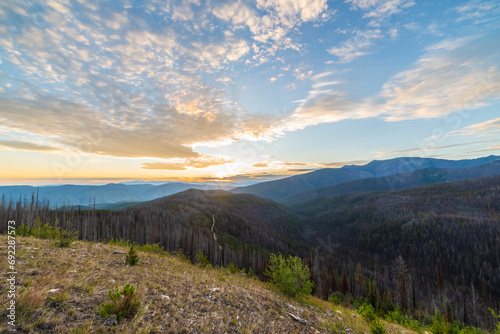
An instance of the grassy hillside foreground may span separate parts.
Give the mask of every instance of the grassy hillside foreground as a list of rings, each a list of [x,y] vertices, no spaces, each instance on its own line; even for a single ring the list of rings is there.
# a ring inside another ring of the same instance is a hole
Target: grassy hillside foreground
[[[303,303],[282,296],[268,284],[221,269],[208,269],[200,268],[174,256],[139,251],[140,261],[136,266],[124,265],[126,247],[95,243],[75,242],[68,248],[58,248],[52,240],[45,240],[28,237],[16,237],[16,256],[17,283],[16,300],[16,323],[18,332],[36,333],[261,333],[369,333],[370,326],[354,311],[310,297]],[[109,301],[108,290],[121,289],[128,283],[135,286],[142,304],[136,317],[117,323],[116,318],[102,318],[98,312],[100,303]],[[7,331],[8,284],[5,279],[1,281],[1,299],[2,333]],[[413,333],[409,329],[383,322],[388,333]],[[1,262],[1,272],[8,273],[6,246],[2,246],[5,258]],[[294,320],[289,313],[306,320],[311,324],[304,324]],[[1,245],[7,245],[7,236],[1,235]]]

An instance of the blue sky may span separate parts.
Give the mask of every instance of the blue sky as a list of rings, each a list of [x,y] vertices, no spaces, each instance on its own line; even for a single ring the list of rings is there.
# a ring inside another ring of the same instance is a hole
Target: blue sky
[[[414,156],[459,159],[500,154],[500,4],[496,1],[317,0],[197,1],[102,1],[1,1],[0,6],[0,160],[0,183],[102,182],[133,179],[226,180],[265,179],[327,167],[334,167],[402,156]]]

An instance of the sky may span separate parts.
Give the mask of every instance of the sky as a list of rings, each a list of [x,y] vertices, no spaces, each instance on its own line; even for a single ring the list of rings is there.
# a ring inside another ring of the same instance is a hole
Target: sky
[[[500,154],[500,5],[498,1],[337,0],[175,1],[89,1],[85,0],[0,1],[0,184],[102,183],[135,180],[163,180],[236,182],[252,180],[261,181],[318,169],[407,156],[464,159]]]

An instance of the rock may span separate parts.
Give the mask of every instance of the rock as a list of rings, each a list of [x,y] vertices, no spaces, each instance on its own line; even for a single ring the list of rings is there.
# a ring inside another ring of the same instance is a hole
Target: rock
[[[164,294],[160,295],[160,298],[163,300],[169,301],[170,299],[171,298],[167,295],[162,295]]]
[[[214,297],[209,295],[210,296],[206,296],[207,299],[215,303],[218,301],[217,298]]]
[[[220,291],[220,289],[218,288],[210,288],[209,290],[212,292]]]
[[[47,292],[50,293],[55,293],[61,290],[62,289],[57,288],[53,288],[55,289],[51,289]]]
[[[343,332],[348,333],[352,333],[352,330],[348,328],[345,328],[343,331]]]
[[[122,255],[127,253],[119,251],[115,251],[111,254],[122,254]]]
[[[113,326],[114,326],[118,323],[117,322],[116,316],[114,316],[110,317],[106,322],[106,325]]]
[[[302,312],[303,310],[302,308],[298,307],[292,305],[287,303],[287,306],[292,309],[296,311],[298,311]]]
[[[311,322],[294,315],[294,314],[288,312],[287,314],[291,316],[294,320],[300,323],[307,325],[311,325]]]
[[[327,311],[329,312],[327,312],[329,316],[332,316],[333,314],[334,313],[330,310]]]

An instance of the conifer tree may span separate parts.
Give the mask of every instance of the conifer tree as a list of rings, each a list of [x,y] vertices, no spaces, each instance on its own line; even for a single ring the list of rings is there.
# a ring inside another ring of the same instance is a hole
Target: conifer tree
[[[349,292],[349,284],[347,279],[346,270],[345,266],[344,266],[341,279],[340,288],[340,292],[345,295],[347,295]]]
[[[134,247],[134,245],[132,245],[129,251],[127,255],[126,253],[126,259],[125,264],[134,265],[135,265],[138,263],[139,259],[139,257]]]

